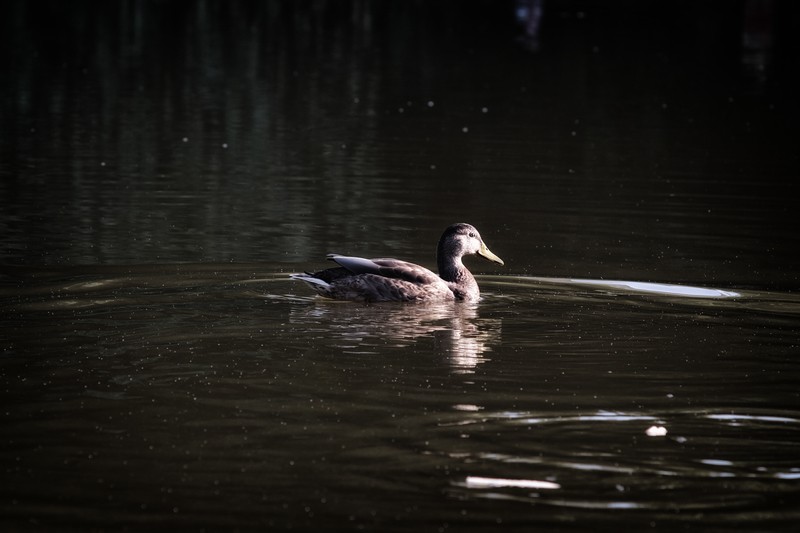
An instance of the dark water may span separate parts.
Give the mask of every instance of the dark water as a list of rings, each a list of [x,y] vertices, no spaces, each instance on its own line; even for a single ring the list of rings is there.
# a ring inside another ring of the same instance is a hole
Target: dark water
[[[105,530],[159,528],[194,530],[602,530],[792,531],[800,519],[800,317],[796,217],[798,158],[797,7],[791,2],[616,3],[572,2],[207,2],[11,2],[3,6],[1,34],[0,225],[0,525],[5,530]],[[506,267],[470,260],[484,294],[479,304],[365,305],[322,301],[287,274],[322,265],[325,252],[402,257],[430,266],[435,243],[446,224],[463,220],[475,224]]]

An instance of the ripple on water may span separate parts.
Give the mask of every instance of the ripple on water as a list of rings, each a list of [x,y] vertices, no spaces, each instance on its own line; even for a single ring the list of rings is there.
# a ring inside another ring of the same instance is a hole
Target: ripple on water
[[[58,432],[78,447],[94,434],[75,430],[103,420],[104,433],[113,430],[163,444],[164,455],[148,458],[147,464],[174,464],[175,433],[202,437],[202,454],[217,454],[219,471],[227,476],[250,457],[265,469],[251,484],[266,479],[298,494],[292,504],[302,501],[314,485],[367,500],[376,494],[387,502],[402,491],[416,505],[471,507],[508,502],[500,514],[512,521],[529,519],[531,504],[548,510],[553,521],[570,521],[579,508],[604,519],[648,510],[647,517],[690,521],[702,512],[733,524],[762,519],[772,501],[797,501],[799,475],[800,411],[773,407],[797,401],[793,370],[800,301],[793,294],[735,289],[659,290],[657,284],[481,275],[484,299],[476,305],[372,305],[332,302],[311,295],[276,269],[254,265],[185,265],[153,268],[97,269],[90,273],[59,272],[3,285],[0,304],[10,321],[15,350],[9,354],[29,383],[9,378],[4,384],[26,406],[15,408],[15,438],[38,444],[40,435]],[[71,453],[67,446],[48,439],[47,454],[60,462]],[[137,452],[136,441],[131,440],[100,451]],[[125,477],[110,463],[91,474]],[[31,381],[38,371],[50,392],[40,399],[42,388]],[[297,458],[313,458],[304,474],[297,474]],[[71,414],[29,422],[46,411]],[[55,480],[71,488],[71,475]],[[204,489],[187,481],[187,492]],[[239,478],[230,485],[249,486]]]
[[[664,412],[657,415],[635,412],[548,413],[540,412],[488,412],[482,409],[453,407],[460,413],[438,424],[437,431],[443,433],[458,432],[462,445],[457,455],[466,475],[451,480],[451,490],[458,498],[505,499],[566,508],[630,510],[643,509],[671,512],[677,509],[710,511],[736,508],[761,501],[767,488],[772,496],[796,494],[798,487],[791,482],[800,478],[800,460],[788,464],[784,458],[793,456],[791,449],[798,445],[797,434],[800,429],[800,412],[758,413],[683,411]],[[670,429],[670,436],[648,437],[647,427],[656,422]],[[767,451],[760,457],[754,457],[753,448]],[[495,445],[493,442],[516,443],[512,447]],[[565,434],[575,442],[565,445]],[[599,450],[594,442],[607,443]],[[726,480],[724,485],[714,484],[721,479]]]
[[[745,289],[726,289],[679,284],[615,280],[604,280],[514,276],[481,275],[477,276],[486,297],[484,303],[488,306],[536,304],[546,302],[575,306],[587,303],[610,303],[629,306],[639,310],[706,309],[718,312],[737,312],[764,316],[776,321],[782,317],[792,321],[800,318],[800,295],[787,292]]]

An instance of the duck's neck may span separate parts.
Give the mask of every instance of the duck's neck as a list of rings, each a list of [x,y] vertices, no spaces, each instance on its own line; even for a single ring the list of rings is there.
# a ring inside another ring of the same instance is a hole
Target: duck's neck
[[[440,277],[446,282],[453,293],[456,300],[477,300],[480,293],[477,283],[474,277],[463,264],[460,258],[454,258],[446,260],[439,256],[437,260]]]
[[[474,278],[467,268],[464,266],[460,257],[445,258],[440,253],[437,258],[437,264],[440,277],[446,281],[456,283],[474,283]]]

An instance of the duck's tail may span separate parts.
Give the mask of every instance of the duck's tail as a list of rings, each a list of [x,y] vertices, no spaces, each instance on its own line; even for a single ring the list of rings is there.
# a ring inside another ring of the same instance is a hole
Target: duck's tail
[[[303,273],[291,274],[290,279],[302,281],[306,283],[317,292],[320,294],[325,295],[331,288],[329,283],[312,275],[311,273]]]

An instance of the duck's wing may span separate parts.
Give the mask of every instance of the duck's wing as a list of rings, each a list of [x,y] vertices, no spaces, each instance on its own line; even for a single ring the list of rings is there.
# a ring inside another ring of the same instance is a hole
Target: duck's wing
[[[409,262],[388,258],[367,259],[358,257],[343,256],[329,253],[328,258],[354,274],[371,274],[387,278],[401,280],[416,284],[429,284],[441,282],[441,278],[427,268]]]

